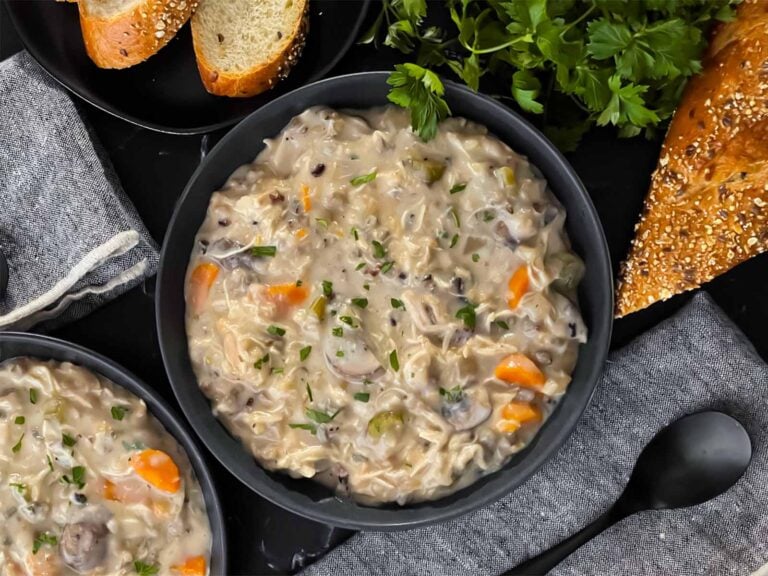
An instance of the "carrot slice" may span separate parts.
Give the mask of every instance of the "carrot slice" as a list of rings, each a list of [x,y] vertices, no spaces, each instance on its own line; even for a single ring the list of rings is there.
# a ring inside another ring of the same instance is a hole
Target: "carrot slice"
[[[536,364],[523,354],[511,354],[505,358],[496,367],[494,373],[495,377],[506,382],[529,388],[536,390],[540,390],[546,382],[546,377],[536,365]]]
[[[304,238],[308,235],[308,232],[306,228],[300,228],[294,232],[294,237],[299,240],[303,239]]]
[[[203,556],[195,556],[189,558],[181,564],[172,566],[172,570],[183,576],[205,576],[207,571],[206,560]]]
[[[524,424],[531,422],[540,422],[542,419],[542,412],[538,407],[526,402],[511,401],[502,408],[501,413],[502,418],[497,425],[497,429],[502,432],[507,433],[515,432]]]
[[[159,450],[152,449],[148,449],[140,452],[131,458],[131,463],[132,467],[137,474],[151,485],[163,491],[173,493],[177,492],[181,485],[178,467],[169,455]]]
[[[515,309],[524,295],[528,291],[529,283],[529,276],[527,266],[520,266],[513,274],[510,278],[508,283],[509,295],[508,304],[510,309]]]
[[[304,183],[301,188],[302,199],[302,203],[303,207],[305,213],[308,213],[312,208],[312,204],[309,187]]]
[[[213,263],[207,262],[198,265],[193,271],[190,277],[189,286],[189,302],[194,312],[197,313],[201,312],[206,301],[211,287],[215,281],[219,273],[219,267]]]
[[[266,293],[268,298],[279,304],[288,305],[298,305],[305,301],[309,293],[306,287],[302,286],[297,286],[295,282],[288,284],[284,284],[270,285],[266,287]]]

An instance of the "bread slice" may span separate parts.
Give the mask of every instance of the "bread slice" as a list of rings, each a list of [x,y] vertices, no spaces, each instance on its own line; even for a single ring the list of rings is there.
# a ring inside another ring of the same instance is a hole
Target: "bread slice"
[[[748,0],[738,6],[736,19],[723,25],[714,38],[705,57],[703,73],[690,81],[670,126],[628,257],[620,269],[616,314],[620,317],[682,292],[694,289],[751,257],[768,249],[768,1]]]
[[[126,68],[142,62],[157,52],[169,42],[190,17],[198,4],[198,0],[79,0],[78,5],[82,33],[87,53],[98,67],[114,69]]]
[[[267,90],[286,77],[301,54],[308,29],[308,0],[202,0],[198,9],[192,19],[193,42],[199,71],[205,87],[211,94],[236,97],[249,97]]]

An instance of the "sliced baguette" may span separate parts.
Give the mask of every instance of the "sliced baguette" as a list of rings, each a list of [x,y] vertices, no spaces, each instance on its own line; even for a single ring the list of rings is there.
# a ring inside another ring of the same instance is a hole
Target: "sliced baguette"
[[[205,87],[211,94],[235,97],[249,97],[267,90],[286,77],[301,54],[308,29],[308,0],[202,0],[192,19],[193,42],[200,76]]]
[[[187,21],[198,4],[198,0],[79,0],[78,5],[82,35],[88,55],[96,65],[102,68],[118,69],[130,67],[145,60],[156,53],[169,42]]]
[[[691,78],[670,126],[628,257],[621,267],[617,293],[617,316],[624,316],[675,295],[696,288],[751,257],[768,250],[768,3],[764,0],[747,0],[738,6],[736,19],[723,25],[710,45],[701,75]]]

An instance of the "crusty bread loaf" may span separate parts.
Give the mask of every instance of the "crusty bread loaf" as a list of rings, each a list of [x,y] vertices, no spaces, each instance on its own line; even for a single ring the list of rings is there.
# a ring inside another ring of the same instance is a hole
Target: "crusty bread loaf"
[[[204,85],[210,93],[223,96],[246,97],[263,92],[285,77],[300,56],[308,29],[307,0],[202,0],[199,8],[192,19],[193,42],[199,71]]]
[[[96,65],[102,68],[126,68],[142,62],[164,47],[187,21],[197,6],[197,0],[79,0],[78,5],[82,33],[87,53]]]
[[[768,0],[747,0],[738,7],[737,19],[721,26],[705,56],[703,73],[690,81],[670,126],[628,257],[621,267],[617,293],[617,316],[623,316],[685,291],[694,289],[749,258],[768,249]]]

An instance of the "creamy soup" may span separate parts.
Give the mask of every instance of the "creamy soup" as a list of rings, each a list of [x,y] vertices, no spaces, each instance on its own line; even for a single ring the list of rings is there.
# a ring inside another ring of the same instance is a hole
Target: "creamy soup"
[[[294,118],[251,164],[241,168],[213,195],[191,257],[186,286],[188,348],[200,386],[211,401],[214,412],[266,468],[318,480],[364,503],[421,501],[441,497],[497,469],[530,441],[567,387],[586,331],[576,303],[576,289],[584,266],[570,248],[564,229],[565,213],[535,168],[481,126],[456,117],[442,122],[436,138],[425,144],[412,131],[407,113],[393,107],[346,113],[315,107]]]
[[[212,541],[203,496],[184,451],[147,410],[142,400],[85,369],[71,364],[20,358],[0,363],[0,562],[0,574],[10,576],[64,576],[78,574],[151,576],[156,575],[206,576]]]

